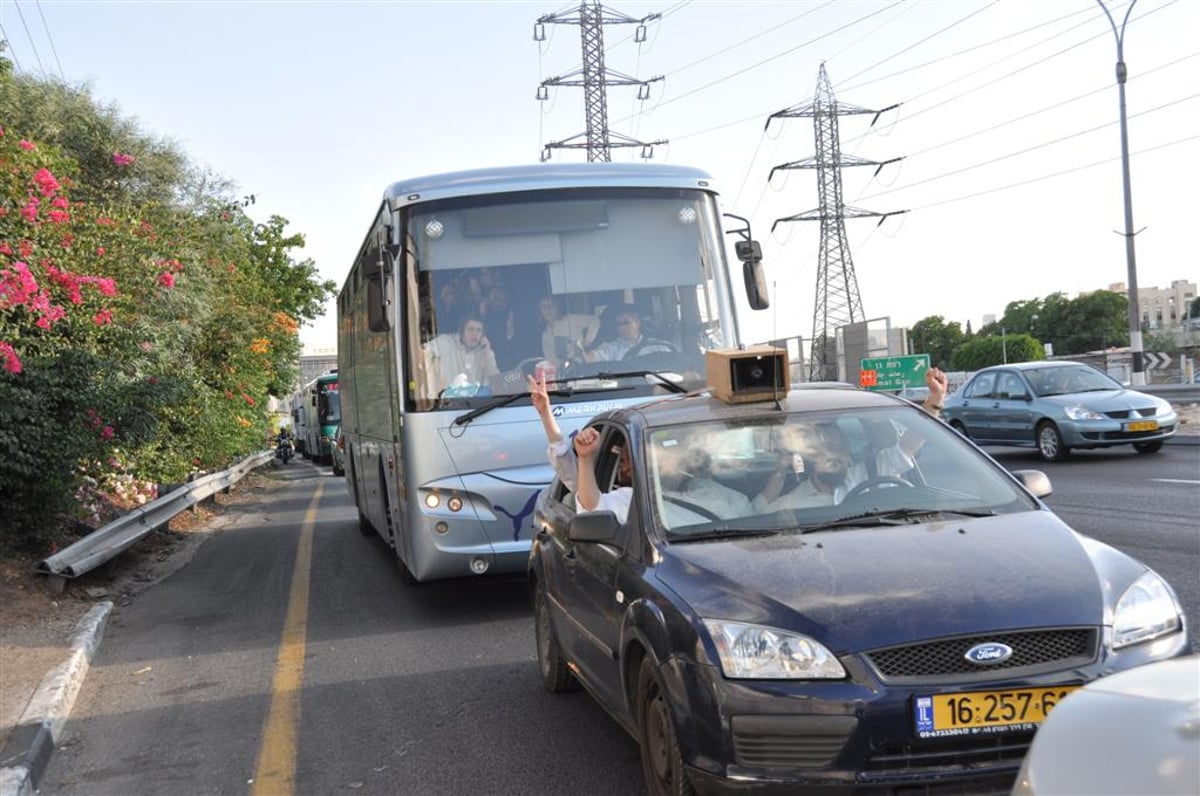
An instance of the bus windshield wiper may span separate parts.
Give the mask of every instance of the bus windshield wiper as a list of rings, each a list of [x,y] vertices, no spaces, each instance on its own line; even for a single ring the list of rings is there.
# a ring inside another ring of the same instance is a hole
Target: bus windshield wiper
[[[607,372],[599,372],[591,376],[581,376],[576,378],[583,379],[587,378],[606,379],[616,379],[630,377],[642,377],[649,376],[653,378],[670,391],[679,394],[686,394],[688,390],[675,382],[672,381],[657,371],[645,370],[638,370],[634,371],[625,371],[613,373]]]
[[[528,390],[507,395],[498,396],[490,401],[455,418],[452,422],[453,426],[464,426],[481,416],[495,409],[512,403],[522,398],[530,397]],[[551,396],[564,397],[588,394],[630,390],[630,386],[629,387],[611,388],[585,389],[577,390],[573,388],[548,390],[547,394]]]

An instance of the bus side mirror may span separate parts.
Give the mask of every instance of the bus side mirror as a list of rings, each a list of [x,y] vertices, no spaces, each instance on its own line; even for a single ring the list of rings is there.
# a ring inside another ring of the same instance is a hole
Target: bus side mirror
[[[743,264],[743,273],[748,302],[753,310],[761,310],[769,307],[769,300],[764,273],[761,266],[762,254],[760,244],[753,240],[749,220],[726,212],[723,216],[740,221],[744,226],[737,229],[731,229],[728,234],[737,234],[741,239],[734,242],[734,250],[737,257]]]
[[[767,290],[765,275],[760,261],[756,260],[743,263],[743,273],[748,301],[752,309],[761,310],[769,307],[769,298]]]
[[[384,332],[389,331],[391,327],[388,315],[389,274],[382,267],[371,276],[367,277],[367,304],[368,326],[371,332]]]

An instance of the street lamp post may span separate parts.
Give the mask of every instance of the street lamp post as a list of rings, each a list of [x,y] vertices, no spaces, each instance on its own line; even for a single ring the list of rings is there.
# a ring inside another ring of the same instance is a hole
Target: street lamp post
[[[1123,42],[1126,24],[1137,0],[1130,2],[1119,31],[1111,14],[1102,0],[1097,0],[1109,20],[1117,45],[1116,75],[1119,92],[1120,126],[1124,203],[1125,240],[1127,265],[1128,313],[1132,365],[1131,384],[1145,385],[1145,377],[1137,279],[1132,207],[1125,90],[1127,71],[1123,56]]]

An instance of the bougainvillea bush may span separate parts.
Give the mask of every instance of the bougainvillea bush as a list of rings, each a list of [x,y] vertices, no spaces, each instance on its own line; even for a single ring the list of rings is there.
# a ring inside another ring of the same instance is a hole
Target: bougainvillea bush
[[[67,519],[94,524],[101,519],[98,505],[141,503],[154,495],[154,483],[182,481],[192,471],[225,467],[236,457],[262,448],[268,432],[267,398],[285,393],[295,378],[299,351],[298,323],[316,316],[334,285],[318,281],[312,261],[294,262],[289,253],[304,244],[301,235],[285,235],[286,221],[277,217],[255,224],[244,211],[248,202],[182,184],[173,191],[144,189],[157,172],[141,173],[137,148],[146,144],[125,128],[99,127],[120,144],[100,163],[91,149],[84,165],[71,154],[80,149],[77,130],[68,148],[20,129],[59,129],[34,119],[0,120],[0,433],[0,536],[36,545],[44,530]],[[18,116],[11,92],[31,92],[31,82],[0,73],[0,111]]]

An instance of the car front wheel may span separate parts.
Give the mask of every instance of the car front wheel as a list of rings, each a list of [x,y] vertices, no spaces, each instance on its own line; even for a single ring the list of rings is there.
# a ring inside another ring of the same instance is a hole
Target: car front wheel
[[[643,773],[648,792],[652,796],[694,796],[695,790],[685,773],[674,725],[665,691],[658,677],[652,659],[648,656],[642,660],[639,670],[637,694],[637,717],[640,742],[640,751]]]
[[[1045,421],[1037,427],[1036,434],[1037,447],[1040,455],[1046,461],[1060,461],[1066,458],[1070,450],[1064,443],[1060,432],[1055,424],[1049,421]]]
[[[1134,447],[1137,452],[1140,453],[1146,454],[1158,452],[1163,446],[1163,440],[1156,440],[1152,441],[1134,443]]]

